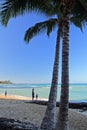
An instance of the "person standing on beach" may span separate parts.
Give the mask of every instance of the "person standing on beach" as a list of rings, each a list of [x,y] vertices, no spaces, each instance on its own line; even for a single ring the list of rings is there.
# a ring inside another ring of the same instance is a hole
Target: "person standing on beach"
[[[38,94],[36,92],[36,101],[38,98]]]
[[[7,96],[7,91],[5,91],[5,96]]]
[[[34,100],[34,94],[35,96],[34,91],[34,87],[32,90],[32,100]]]

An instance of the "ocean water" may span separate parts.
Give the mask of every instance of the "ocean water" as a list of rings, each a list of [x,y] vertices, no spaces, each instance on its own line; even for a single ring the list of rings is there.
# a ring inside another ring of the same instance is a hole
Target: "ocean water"
[[[40,99],[41,98],[47,98],[48,100],[50,90],[50,86],[52,85],[49,84],[0,84],[0,94],[4,94],[6,90],[8,92],[6,93],[13,95],[22,96],[31,97],[32,89],[33,87],[34,89],[36,94],[37,92]],[[79,84],[72,83],[74,84],[70,84],[69,87],[69,100],[72,101],[78,101],[87,102],[87,84],[83,83],[77,83]],[[57,100],[61,99],[60,98],[60,94],[61,86],[59,83],[58,87]]]

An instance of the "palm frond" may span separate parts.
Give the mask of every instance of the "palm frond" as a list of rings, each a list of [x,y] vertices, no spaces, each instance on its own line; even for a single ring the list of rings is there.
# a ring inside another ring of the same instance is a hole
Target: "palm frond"
[[[62,8],[63,6],[63,2],[60,0],[51,0],[51,2],[50,2],[52,6],[51,12],[55,15],[61,16],[62,18],[63,12]]]
[[[58,22],[57,19],[49,19],[49,20],[35,24],[36,25],[31,27],[26,31],[24,39],[27,43],[28,42],[35,36],[44,32],[47,32],[48,37],[49,36],[53,29],[54,28],[55,28]]]
[[[84,2],[84,0],[82,3],[82,0],[76,0],[75,2],[74,0],[74,4],[72,9],[71,22],[76,26],[80,28],[82,32],[82,28],[86,25],[87,21],[87,9],[83,6]],[[87,4],[87,0],[85,0],[85,4]],[[77,5],[78,5],[78,6],[77,7]]]
[[[79,0],[82,5],[85,9],[86,11],[87,9],[87,0]]]
[[[83,25],[84,24],[80,21],[81,20],[76,17],[73,17],[70,19],[71,23],[72,23],[77,27],[81,29],[82,32]]]
[[[1,11],[0,15],[2,24],[5,25],[7,25],[8,22],[11,17],[16,17],[18,15],[22,15],[26,12],[31,11],[39,12],[43,13],[47,15],[48,13],[48,15],[50,14],[50,10],[52,7],[50,3],[48,2],[51,0],[5,0],[1,6],[0,13]]]

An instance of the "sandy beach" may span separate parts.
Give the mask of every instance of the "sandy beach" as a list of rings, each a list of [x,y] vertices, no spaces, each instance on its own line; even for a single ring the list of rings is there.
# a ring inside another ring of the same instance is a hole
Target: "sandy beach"
[[[21,97],[20,95],[20,98],[16,96],[8,95],[6,98],[4,95],[0,95],[0,119],[1,117],[5,117],[7,118],[19,120],[21,121],[34,123],[36,126],[40,126],[42,120],[46,109],[46,106],[33,104],[32,104],[27,101],[32,99],[31,98]],[[70,130],[87,130],[87,115],[82,113],[83,112],[78,112],[77,110],[69,109],[69,122]],[[58,113],[58,109],[57,107],[57,111]]]

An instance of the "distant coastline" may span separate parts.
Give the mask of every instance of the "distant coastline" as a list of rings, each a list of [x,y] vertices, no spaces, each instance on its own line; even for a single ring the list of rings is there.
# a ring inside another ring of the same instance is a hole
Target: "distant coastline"
[[[9,80],[3,80],[5,81],[0,81],[0,84],[11,84],[13,83]]]

